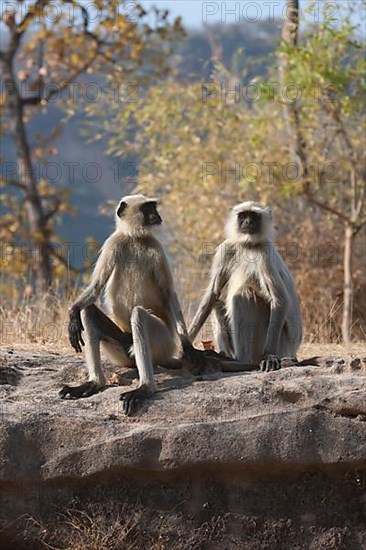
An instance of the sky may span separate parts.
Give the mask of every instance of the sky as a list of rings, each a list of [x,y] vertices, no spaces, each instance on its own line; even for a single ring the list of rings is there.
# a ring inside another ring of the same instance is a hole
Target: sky
[[[166,8],[175,16],[182,16],[184,25],[188,28],[198,28],[204,23],[237,23],[246,21],[255,23],[256,21],[263,20],[271,21],[274,17],[281,17],[285,11],[285,0],[246,0],[236,1],[216,0],[212,1],[206,0],[142,0],[142,4],[147,7],[154,5],[160,8]],[[300,0],[300,7],[303,11],[313,3],[315,6],[313,13],[306,16],[307,21],[323,22],[325,17],[329,18],[333,16],[336,20],[342,17],[342,5],[346,4],[347,0],[326,1]],[[362,0],[353,0],[354,5],[360,4],[358,10],[359,14],[354,17],[355,24],[361,22]]]

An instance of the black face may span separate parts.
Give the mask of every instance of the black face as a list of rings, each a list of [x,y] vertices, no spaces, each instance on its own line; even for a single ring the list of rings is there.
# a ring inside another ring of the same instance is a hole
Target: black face
[[[155,201],[150,201],[152,202],[147,202],[141,205],[140,210],[143,215],[143,226],[153,226],[162,224],[162,219],[159,214],[157,210],[157,205]]]
[[[262,219],[260,214],[256,212],[250,211],[243,211],[238,214],[238,223],[239,229],[242,233],[252,235],[257,234],[261,232],[262,224]]]
[[[127,203],[123,201],[120,202],[117,212],[117,216],[121,218],[125,209],[127,208]]]

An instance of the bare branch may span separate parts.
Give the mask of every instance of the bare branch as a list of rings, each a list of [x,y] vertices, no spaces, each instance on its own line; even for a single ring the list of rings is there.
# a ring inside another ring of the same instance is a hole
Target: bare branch
[[[42,97],[39,93],[37,96],[33,96],[28,98],[20,98],[21,102],[23,106],[37,105],[41,103]]]
[[[27,98],[22,98],[22,104],[26,106],[35,105],[40,104],[42,100],[47,102],[56,94],[61,92],[67,88],[75,79],[88,69],[99,53],[95,51],[94,55],[77,70],[70,76],[54,89],[49,91],[47,95],[44,98],[41,93],[35,96]]]
[[[50,245],[49,244],[48,249],[51,255],[55,257],[58,260],[66,267],[71,271],[77,274],[81,273],[81,269],[79,269],[70,264],[61,254]]]
[[[354,226],[353,231],[353,236],[356,236],[362,229],[366,224],[366,218],[365,218]]]
[[[62,203],[61,199],[57,197],[55,197],[55,203],[53,207],[47,212],[46,212],[44,216],[44,220],[47,222],[57,213]]]
[[[36,17],[40,10],[47,6],[51,0],[37,0],[33,6],[29,9],[22,20],[17,27],[17,34],[20,38],[27,29],[30,22]]]
[[[359,198],[355,197],[355,209],[354,207],[355,214],[355,218],[358,218],[361,214],[362,210],[364,206],[366,193],[366,181],[363,179],[362,187],[358,197]],[[355,196],[356,194],[356,174],[353,169],[353,175],[355,180],[354,182]]]
[[[27,189],[27,187],[19,181],[14,179],[6,179],[2,177],[1,178],[0,183],[5,186],[12,186],[20,188],[26,191]]]
[[[305,189],[305,195],[308,200],[313,204],[326,211],[336,216],[344,222],[350,224],[350,225],[354,225],[353,221],[347,216],[342,212],[315,198],[308,188],[306,191]]]
[[[355,152],[353,146],[352,142],[349,136],[338,109],[335,107],[332,110],[331,105],[335,106],[334,103],[331,104],[329,101],[322,101],[321,103],[324,111],[332,117],[333,121],[337,124],[338,128],[338,132],[342,135],[347,151],[347,153],[352,164],[356,171],[357,163],[357,157]]]
[[[83,33],[87,37],[91,38],[96,45],[96,49],[90,59],[86,62],[60,85],[55,89],[48,92],[47,96],[43,97],[42,92],[41,92],[34,96],[30,97],[22,98],[22,104],[26,106],[37,105],[44,101],[48,102],[55,94],[61,92],[65,89],[79,76],[89,68],[98,55],[103,56],[108,62],[115,63],[113,59],[106,55],[106,53],[102,51],[102,46],[113,46],[114,42],[107,42],[102,40],[93,32],[89,28],[89,14],[86,8],[76,2],[72,1],[72,3],[80,8],[83,22]],[[38,0],[35,5],[39,7],[46,6],[51,0]],[[29,11],[23,21],[26,19],[27,15],[31,16]]]

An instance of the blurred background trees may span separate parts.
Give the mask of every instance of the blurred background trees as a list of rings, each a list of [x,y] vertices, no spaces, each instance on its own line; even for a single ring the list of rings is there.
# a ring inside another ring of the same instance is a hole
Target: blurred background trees
[[[47,136],[38,136],[43,142],[37,147],[31,146],[29,130],[35,110],[46,110],[49,104],[68,104],[69,112],[76,112],[78,84],[84,75],[95,75],[90,100],[96,100],[93,95],[109,84],[115,95],[122,92],[122,87],[133,78],[146,81],[153,76],[163,76],[166,70],[165,59],[169,53],[169,42],[182,32],[178,19],[170,25],[167,11],[147,13],[139,3],[126,3],[115,0],[88,2],[69,0],[55,3],[50,0],[37,0],[33,2],[4,2],[2,17],[4,38],[0,56],[3,74],[2,106],[5,112],[6,124],[4,129],[10,137],[14,151],[15,163],[5,162],[2,172],[2,186],[16,188],[17,194],[9,194],[6,189],[3,197],[7,211],[2,221],[2,237],[9,245],[6,253],[11,256],[11,242],[21,239],[34,254],[25,254],[25,261],[3,261],[2,268],[13,274],[15,269],[24,270],[40,291],[48,291],[52,284],[54,270],[52,264],[53,257],[70,269],[67,259],[58,253],[50,242],[55,239],[54,226],[56,218],[67,209],[68,193],[65,189],[57,189],[47,177],[39,176],[35,163],[44,163],[53,150],[47,146]],[[51,136],[58,130],[54,126],[51,130]]]
[[[354,38],[354,28],[348,18],[336,29],[327,21],[314,31],[307,32],[303,42],[299,44],[299,0],[287,0],[288,15],[283,24],[280,64],[281,84],[283,88],[295,82],[302,94],[302,101],[284,102],[283,113],[293,159],[299,161],[301,178],[301,192],[310,204],[331,215],[343,226],[343,290],[342,337],[345,344],[350,342],[354,300],[352,266],[354,241],[366,223],[365,203],[366,187],[365,145],[365,79],[365,62],[362,44]],[[325,162],[330,158],[334,159],[334,177],[329,181]],[[311,170],[314,165],[320,166],[319,159],[324,167],[315,172]],[[319,154],[314,159],[314,150]]]
[[[365,162],[363,140],[365,129],[364,94],[364,38],[355,26],[353,12],[337,11],[337,22],[325,10],[320,23],[300,21],[300,35],[295,11],[292,18],[236,25],[220,24],[189,32],[183,39],[179,21],[170,23],[167,13],[142,14],[138,24],[112,30],[109,15],[96,25],[86,26],[82,10],[76,20],[75,47],[63,46],[79,53],[79,65],[69,64],[65,74],[71,74],[86,63],[85,54],[96,55],[91,68],[84,69],[85,82],[102,82],[103,92],[97,100],[73,103],[60,96],[67,115],[67,125],[58,126],[50,119],[57,150],[54,159],[64,150],[70,160],[76,148],[83,155],[106,155],[99,161],[104,175],[98,183],[81,181],[71,186],[74,195],[70,200],[57,189],[57,202],[43,197],[42,204],[62,220],[68,203],[79,208],[78,217],[58,226],[61,241],[70,239],[70,233],[77,231],[81,240],[92,233],[98,240],[104,239],[113,225],[110,204],[124,193],[137,190],[163,197],[162,210],[169,230],[166,234],[181,291],[187,304],[199,299],[215,247],[222,238],[225,213],[234,203],[250,198],[273,205],[280,249],[296,278],[303,306],[307,340],[346,341],[365,337]],[[28,211],[9,217],[5,241],[14,243],[24,229]],[[136,101],[116,101],[114,82],[125,86],[126,78],[139,84]],[[5,188],[6,201],[19,201],[21,196],[9,193]],[[109,218],[97,217],[96,211],[102,203]],[[31,138],[33,160],[38,153],[35,139]],[[52,195],[46,184],[38,180],[37,187]],[[15,260],[10,254],[6,268],[12,271]],[[47,68],[47,75],[63,67],[59,59],[55,69]],[[68,82],[54,72],[52,82]],[[109,44],[112,35],[119,45],[114,51]],[[297,0],[288,0],[289,8],[297,8]],[[56,268],[69,262],[56,258]],[[137,43],[137,55],[127,45]],[[67,149],[65,134],[74,146]],[[80,138],[80,127],[89,144]],[[11,215],[13,205],[9,205],[6,215]],[[46,158],[48,148],[41,149]]]

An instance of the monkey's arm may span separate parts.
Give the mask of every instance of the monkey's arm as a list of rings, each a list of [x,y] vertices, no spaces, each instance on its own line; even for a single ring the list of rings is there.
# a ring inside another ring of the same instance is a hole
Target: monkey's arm
[[[103,247],[94,269],[90,284],[88,286],[75,301],[69,309],[69,323],[68,330],[70,343],[77,353],[81,352],[82,348],[85,344],[82,337],[82,332],[84,329],[81,319],[81,311],[87,307],[95,303],[100,294],[112,273],[115,266],[115,260],[113,252],[109,247]]]
[[[189,330],[189,336],[192,341],[194,340],[209,316],[215,304],[219,300],[219,295],[214,288],[212,284],[206,290],[196,313],[191,323]]]
[[[286,318],[289,300],[288,294],[278,269],[271,267],[272,272],[271,283],[269,286],[270,302],[270,317],[264,346],[262,354],[261,370],[275,370],[280,367],[279,348],[279,344],[284,325]]]
[[[209,352],[198,350],[192,345],[191,340],[187,332],[186,326],[179,302],[176,292],[173,289],[172,297],[173,317],[174,315],[176,326],[176,330],[182,344],[183,354],[181,359],[185,359],[189,362],[191,370],[196,374],[200,374],[205,372],[206,367],[217,364],[223,372],[249,372],[258,369],[258,365],[252,365],[244,364],[231,360],[226,360],[217,354],[212,357]]]
[[[172,306],[173,317],[175,320],[175,327],[181,343],[182,349],[182,353],[180,358],[183,363],[187,362],[190,370],[193,374],[198,375],[204,373],[211,363],[216,361],[206,355],[204,351],[196,349],[193,345],[188,333],[177,295],[173,289],[171,302]]]
[[[226,254],[222,244],[216,252],[211,269],[211,279],[191,324],[189,330],[189,336],[192,341],[195,339],[211,312],[214,306],[219,299],[222,291],[228,280],[227,268],[228,262],[223,261],[223,255],[226,260],[230,261],[230,257]]]
[[[156,282],[165,299],[166,309],[173,323],[173,325],[181,343],[182,351],[180,358],[182,362],[187,361],[193,374],[199,374],[204,371],[209,361],[205,356],[203,352],[194,348],[189,337],[186,325],[178,297],[175,290],[173,279],[168,262],[164,253],[162,253],[159,268],[155,273]]]
[[[189,339],[188,333],[186,325],[180,305],[178,297],[174,289],[172,291],[170,300],[171,304],[171,308],[175,325],[176,332],[181,341],[185,339]]]
[[[199,350],[196,350],[193,346],[188,334],[186,325],[178,298],[174,288],[171,289],[170,304],[171,314],[174,321],[176,332],[180,340],[182,348],[181,360],[187,360],[190,366],[191,371],[195,373],[200,373],[205,369],[206,359]]]
[[[157,263],[154,270],[154,276],[155,282],[163,297],[165,310],[172,322],[176,332],[181,342],[185,339],[188,339],[188,333],[185,321],[183,316],[178,297],[176,293],[172,274],[167,257],[163,248],[159,246],[158,250],[159,254]]]

